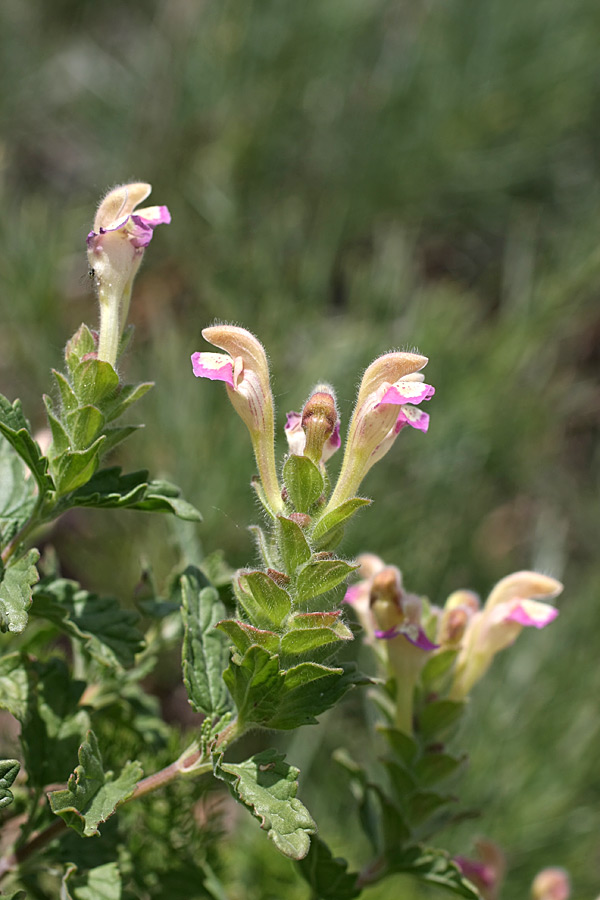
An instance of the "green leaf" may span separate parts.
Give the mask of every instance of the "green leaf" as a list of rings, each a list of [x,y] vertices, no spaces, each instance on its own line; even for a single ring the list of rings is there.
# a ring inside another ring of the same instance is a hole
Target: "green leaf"
[[[252,646],[257,645],[262,647],[270,653],[277,653],[279,650],[280,640],[279,635],[271,631],[261,629],[238,620],[226,619],[217,623],[216,627],[230,638],[236,649],[243,654]]]
[[[248,614],[252,619],[257,607],[265,621],[257,621],[258,625],[269,623],[277,627],[281,626],[283,621],[289,613],[291,608],[291,599],[289,594],[275,583],[266,573],[259,571],[241,573],[238,579],[242,592],[250,594],[257,606],[253,609],[247,609]]]
[[[128,668],[135,663],[135,655],[144,648],[144,637],[135,624],[139,618],[134,611],[122,609],[114,597],[100,597],[83,589],[78,583],[67,579],[56,579],[43,581],[35,589],[31,615],[48,620],[65,633],[82,642],[86,649],[94,659],[103,665],[113,667],[117,664]]]
[[[128,762],[116,779],[112,772],[104,772],[102,760],[94,732],[89,731],[86,740],[79,749],[79,764],[69,779],[66,789],[49,792],[48,797],[52,811],[63,819],[65,823],[83,837],[88,837],[98,834],[98,825],[107,820],[121,804],[131,797],[137,783],[143,775],[141,765],[137,762]]]
[[[286,574],[293,577],[297,569],[311,558],[311,551],[308,543],[299,525],[292,520],[283,516],[277,516],[279,535],[279,545]]]
[[[69,773],[73,759],[89,725],[89,715],[79,704],[85,686],[85,682],[73,680],[65,661],[54,658],[45,663],[29,659],[27,666],[29,679],[27,705],[27,712],[22,722],[21,734],[29,785],[41,787],[50,783],[63,782]]]
[[[319,612],[293,615],[288,621],[287,626],[289,630],[283,637],[281,643],[281,652],[298,654],[303,653],[341,641],[353,640],[353,634],[343,622],[339,611],[333,611],[324,613]]]
[[[122,475],[120,467],[112,467],[97,471],[88,482],[73,493],[68,500],[69,506],[83,506],[99,508],[127,508],[148,511],[170,512],[183,519],[191,521],[202,521],[201,515],[193,506],[179,497],[180,492],[178,488],[165,481],[148,481],[148,470],[142,470]]]
[[[295,860],[304,859],[310,847],[310,835],[316,834],[316,825],[305,807],[297,798],[299,769],[286,764],[284,756],[273,750],[266,750],[239,764],[222,763],[222,758],[216,761],[214,771],[216,776],[227,783],[233,796],[240,802],[247,806],[279,850],[285,855]]]
[[[102,409],[102,405],[113,398],[117,391],[119,384],[118,374],[110,363],[94,358],[89,358],[81,361],[72,371],[73,387],[80,405],[92,404]]]
[[[419,722],[420,730],[425,740],[430,740],[448,731],[451,727],[457,723],[464,711],[465,705],[463,702],[447,700],[440,700],[429,703],[424,707],[419,716]]]
[[[299,603],[307,602],[315,597],[327,592],[346,580],[350,573],[359,567],[356,565],[352,565],[343,560],[335,559],[327,559],[325,560],[315,560],[308,563],[299,571],[297,579],[297,597]]]
[[[92,334],[87,325],[82,324],[69,340],[65,348],[65,359],[72,374],[83,357],[96,351],[96,343]]]
[[[12,405],[4,396],[0,394],[0,433],[5,437],[28,467],[36,481],[41,495],[43,495],[53,488],[53,483],[48,474],[48,461],[41,453],[39,446],[30,434],[28,423],[23,414],[20,400],[15,400]]]
[[[300,873],[312,888],[313,895],[321,900],[352,900],[360,895],[361,891],[356,885],[358,874],[347,871],[348,864],[344,858],[334,858],[328,846],[320,838],[313,838],[309,851],[305,858],[299,861],[298,866]]]
[[[251,646],[238,665],[232,661],[223,674],[223,678],[232,696],[238,711],[238,718],[241,724],[252,724],[263,725],[270,721],[276,712],[283,688],[283,675],[280,671],[278,658],[271,655],[261,647]]]
[[[67,413],[77,408],[77,398],[67,378],[59,371],[52,369],[52,374],[54,378],[60,395],[61,405],[63,413]]]
[[[286,460],[283,469],[283,479],[290,501],[297,512],[308,513],[312,507],[323,493],[324,487],[323,478],[318,468],[308,457],[292,455]]]
[[[139,400],[155,385],[151,382],[136,384],[126,384],[121,386],[114,397],[108,402],[103,404],[103,412],[107,422],[113,421],[120,416],[131,406]]]
[[[339,667],[333,668],[307,661],[285,671],[283,688],[276,712],[268,721],[268,727],[287,730],[306,724],[315,724],[318,715],[335,705],[350,688],[360,684],[369,684],[371,680],[359,673],[354,663],[344,663]]]
[[[62,496],[73,491],[87,483],[92,477],[98,466],[100,455],[105,440],[105,436],[100,436],[93,444],[84,450],[64,451],[52,461],[52,472],[58,494]]]
[[[216,590],[198,569],[189,566],[181,578],[184,637],[182,654],[183,676],[190,703],[195,710],[211,717],[219,717],[232,708],[231,698],[223,680],[223,673],[229,662],[230,651],[226,637],[215,627],[225,614],[225,609]]]
[[[457,802],[457,797],[450,795],[443,795],[433,791],[419,790],[412,795],[408,800],[407,805],[407,817],[413,826],[418,826],[424,823],[435,813],[444,807]]]
[[[371,504],[372,500],[365,498],[351,498],[332,510],[317,521],[312,534],[312,539],[316,542],[321,542],[327,540],[329,534],[348,522],[351,517],[360,509]]]
[[[91,869],[82,876],[75,875],[78,867],[73,864],[67,864],[67,870],[62,880],[61,887],[60,900],[120,900],[122,893],[122,885],[121,878],[117,864],[112,862]]]
[[[414,767],[414,773],[420,784],[425,786],[429,786],[446,779],[455,773],[460,766],[464,764],[466,757],[455,757],[448,754],[429,752],[424,755]]]
[[[98,436],[104,425],[105,420],[103,415],[98,408],[90,404],[86,404],[68,413],[65,418],[65,425],[72,439],[72,444],[75,449],[83,450],[89,447]]]
[[[11,559],[4,570],[0,584],[0,630],[5,632],[20,633],[25,629],[28,617],[27,613],[32,601],[32,586],[40,579],[36,564],[39,558],[39,553],[37,549],[31,549],[25,556],[19,559]]]
[[[472,900],[480,900],[479,893],[462,874],[457,865],[445,851],[417,845],[405,848],[390,855],[387,860],[390,872],[400,872],[414,875],[422,881],[442,887],[458,896]]]
[[[11,653],[0,658],[0,709],[5,709],[21,722],[26,717],[29,688],[29,683],[25,657],[20,653]]]
[[[0,895],[4,900],[26,900],[26,895],[25,891],[21,890],[14,891],[9,894],[4,894]]]
[[[418,747],[414,740],[403,732],[391,727],[379,727],[378,729],[388,742],[393,751],[398,757],[404,765],[410,767],[418,755]]]
[[[0,760],[0,810],[8,806],[13,802],[13,795],[9,788],[11,787],[20,769],[20,765],[19,761],[11,759]]]
[[[70,448],[70,438],[62,423],[54,412],[54,408],[52,400],[48,395],[43,395],[43,401],[46,409],[46,413],[52,436],[52,443],[49,451],[49,458],[52,460],[59,456]]]
[[[437,653],[431,654],[423,669],[421,676],[421,680],[423,685],[430,690],[441,682],[451,669],[456,658],[458,650],[445,650]]]
[[[4,547],[26,523],[30,518],[36,503],[36,488],[34,479],[24,477],[25,472],[22,460],[4,437],[0,434],[0,542]]]

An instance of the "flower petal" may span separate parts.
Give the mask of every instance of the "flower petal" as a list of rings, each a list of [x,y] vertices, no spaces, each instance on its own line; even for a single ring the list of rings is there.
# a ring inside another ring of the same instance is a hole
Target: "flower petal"
[[[233,361],[229,355],[206,352],[195,352],[191,358],[194,375],[197,377],[201,377],[225,382],[234,388],[233,368]]]
[[[435,389],[430,385],[416,381],[405,381],[401,380],[396,383],[391,385],[385,392],[380,402],[382,404],[386,404],[401,405],[407,402],[417,404],[429,399],[434,395]]]
[[[428,430],[430,418],[429,414],[417,408],[410,405],[402,405],[396,421],[395,431],[396,435],[406,424],[425,433]]]
[[[287,413],[284,429],[288,443],[290,453],[297,456],[303,456],[306,441],[306,435],[302,427],[302,415],[294,411]]]
[[[171,220],[171,215],[166,205],[147,207],[135,211],[135,216],[140,218],[147,224],[155,227],[160,224],[170,224]]]
[[[523,600],[508,604],[511,607],[504,617],[504,621],[512,621],[524,626],[531,626],[541,629],[554,620],[558,615],[558,610],[548,604],[532,600]],[[502,606],[496,606],[495,611],[501,610]]]
[[[427,651],[431,651],[439,648],[439,645],[430,640],[422,628],[412,625],[398,626],[385,630],[375,630],[374,634],[377,639],[390,640],[402,635],[407,641],[420,649]]]

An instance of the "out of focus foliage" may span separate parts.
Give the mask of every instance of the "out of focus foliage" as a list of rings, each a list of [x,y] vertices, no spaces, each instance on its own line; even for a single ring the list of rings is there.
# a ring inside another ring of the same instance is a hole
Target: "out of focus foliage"
[[[60,358],[65,339],[83,319],[93,325],[96,313],[83,250],[94,201],[109,185],[137,178],[153,183],[155,202],[167,203],[174,216],[137,280],[131,314],[138,332],[126,363],[131,378],[154,379],[158,386],[144,401],[149,424],[134,450],[154,470],[175,478],[206,515],[200,536],[207,551],[222,547],[232,565],[248,563],[254,550],[244,526],[258,516],[248,482],[253,470],[250,442],[222,392],[194,381],[188,356],[202,347],[201,328],[216,318],[240,323],[257,333],[269,349],[282,428],[284,411],[299,408],[317,379],[334,383],[346,422],[359,374],[378,352],[415,346],[431,358],[426,379],[437,387],[429,435],[405,434],[363,485],[377,505],[352,527],[347,551],[373,550],[403,569],[407,586],[439,600],[458,586],[486,591],[498,577],[518,568],[538,568],[565,580],[559,621],[534,643],[525,634],[477,690],[471,710],[469,801],[484,814],[452,837],[457,852],[467,853],[473,835],[483,832],[506,848],[510,870],[505,896],[524,896],[535,871],[551,862],[571,868],[578,898],[600,892],[597,637],[600,626],[599,504],[600,216],[600,7],[596,0],[339,0],[198,2],[194,0],[3,0],[0,9],[0,274],[0,377],[4,394],[21,397],[28,416],[42,428],[43,412],[33,399]],[[157,571],[167,573],[173,559],[168,525],[131,514],[127,529],[107,513],[91,518],[83,511],[66,518],[52,538],[66,571],[91,587],[128,595],[139,577],[141,534],[152,543]],[[294,761],[303,767],[303,799],[316,815],[326,807],[330,843],[349,855],[360,853],[347,826],[352,803],[342,788],[332,794],[331,750],[348,739],[355,754],[367,753],[359,698],[336,714],[337,735],[301,734]],[[251,831],[237,836],[230,849],[232,897],[304,897],[303,889],[262,838]],[[260,886],[257,860],[272,866],[273,883]],[[75,536],[88,538],[77,561],[70,553]],[[365,896],[391,898],[398,885]],[[164,696],[178,673],[165,671]]]

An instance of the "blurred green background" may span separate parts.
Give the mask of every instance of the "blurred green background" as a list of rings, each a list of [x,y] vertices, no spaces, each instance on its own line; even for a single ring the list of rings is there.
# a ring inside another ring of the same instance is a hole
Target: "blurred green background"
[[[458,586],[486,592],[498,578],[518,568],[536,568],[565,580],[559,621],[544,633],[525,634],[476,690],[463,742],[471,749],[465,801],[482,809],[482,818],[447,836],[451,850],[467,854],[474,835],[484,834],[504,846],[510,865],[505,897],[525,897],[534,872],[546,864],[566,865],[582,900],[600,893],[599,592],[598,536],[600,304],[600,6],[596,0],[220,0],[3,0],[0,9],[0,302],[0,381],[3,394],[20,397],[36,427],[44,424],[40,387],[49,388],[48,368],[61,365],[62,345],[82,320],[94,325],[96,313],[83,246],[95,205],[109,186],[131,180],[149,180],[155,203],[168,204],[174,223],[158,230],[136,284],[131,313],[137,336],[123,367],[128,377],[157,382],[138,413],[148,426],[122,449],[116,461],[173,478],[206,517],[199,535],[207,552],[222,547],[232,565],[248,564],[254,551],[245,526],[258,515],[248,483],[254,468],[248,436],[219,387],[193,379],[188,356],[204,346],[200,329],[217,319],[243,324],[261,337],[270,355],[281,430],[285,411],[299,408],[316,381],[335,384],[343,419],[347,423],[360,373],[375,356],[388,349],[416,347],[430,358],[426,379],[436,386],[430,433],[403,433],[392,452],[369,474],[363,489],[377,502],[348,533],[347,552],[369,550],[402,567],[407,585],[439,602]],[[165,574],[175,558],[168,524],[155,518],[82,512],[64,519],[54,536],[67,574],[126,599],[138,579],[142,552]],[[344,780],[333,793],[330,750],[347,741],[357,754],[368,752],[360,696],[329,717],[328,729],[305,730],[294,740],[289,759],[303,767],[303,796],[336,851],[359,857],[358,826]],[[256,829],[241,820],[228,856],[232,898],[307,898],[307,890]],[[364,898],[438,897],[400,880]]]

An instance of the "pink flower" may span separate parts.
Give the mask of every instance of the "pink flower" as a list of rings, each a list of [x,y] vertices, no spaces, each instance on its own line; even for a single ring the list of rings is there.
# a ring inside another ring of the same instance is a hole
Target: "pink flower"
[[[362,580],[348,588],[343,600],[353,606],[366,634],[366,642],[372,644],[380,660],[387,670],[387,676],[393,675],[396,683],[395,702],[395,726],[406,733],[412,735],[413,723],[413,700],[414,690],[429,653],[438,647],[428,637],[422,625],[422,602],[419,597],[404,590],[400,571],[395,566],[386,566],[381,559],[371,554],[366,554],[358,558]]]
[[[427,431],[430,417],[416,406],[429,399],[436,393],[433,387],[423,383],[423,376],[417,372],[428,363],[425,357],[411,353],[389,353],[375,360],[364,373],[348,434],[342,466],[336,487],[330,500],[326,511],[331,510],[349,498],[355,496],[361,481],[372,466],[388,452],[400,431],[407,425],[422,431]]]
[[[227,353],[196,352],[191,357],[194,374],[198,377],[225,382],[229,399],[249,430],[265,496],[273,514],[284,509],[275,465],[274,450],[274,407],[267,359],[264,349],[258,339],[245,329],[236,326],[219,325],[203,329],[202,335],[208,341]]]
[[[473,859],[461,856],[455,857],[454,861],[459,867],[464,876],[479,890],[483,900],[497,900],[505,873],[506,865],[504,855],[498,846],[489,840],[479,839],[475,845],[479,859]]]
[[[555,579],[535,572],[523,571],[505,577],[493,588],[483,609],[471,616],[463,636],[457,660],[454,680],[450,695],[455,700],[463,699],[488,669],[496,653],[514,643],[523,627],[529,626],[541,629],[556,618],[558,611],[547,603],[532,598],[552,599],[562,592],[562,584]]]
[[[98,358],[115,365],[119,342],[128,311],[133,281],[141,262],[144,251],[150,242],[154,229],[157,225],[170,223],[171,217],[166,206],[154,206],[135,211],[136,207],[151,194],[151,185],[144,183],[134,183],[119,186],[109,192],[100,205],[94,221],[94,228],[87,236],[88,257],[98,291],[101,315]]]
[[[366,634],[366,643],[373,643],[373,639],[389,641],[399,637],[422,650],[429,651],[439,646],[430,640],[421,625],[422,604],[418,596],[407,593],[403,588],[401,571],[393,566],[386,566],[382,560],[371,554],[365,554],[358,557],[360,565],[359,573],[364,576],[362,580],[348,588],[343,600],[354,608]]]
[[[569,875],[567,871],[560,867],[549,867],[539,872],[535,878],[532,885],[531,893],[533,900],[567,900],[571,895],[571,888]]]

